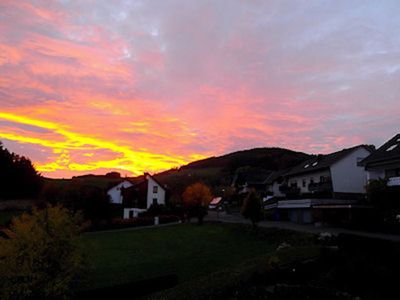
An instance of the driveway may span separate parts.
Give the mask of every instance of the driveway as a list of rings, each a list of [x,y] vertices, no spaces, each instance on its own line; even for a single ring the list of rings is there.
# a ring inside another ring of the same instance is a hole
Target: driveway
[[[353,234],[356,235],[393,241],[400,242],[400,235],[389,234],[383,233],[378,233],[355,230],[347,229],[343,228],[325,227],[317,227],[311,224],[299,224],[290,222],[276,221],[261,221],[259,224],[260,227],[269,228],[277,228],[317,234],[324,232],[328,232],[334,235],[337,235],[341,233]],[[206,215],[205,221],[217,221],[230,223],[234,223],[251,224],[251,222],[243,217],[238,213],[227,214],[224,212],[209,211],[207,217]]]

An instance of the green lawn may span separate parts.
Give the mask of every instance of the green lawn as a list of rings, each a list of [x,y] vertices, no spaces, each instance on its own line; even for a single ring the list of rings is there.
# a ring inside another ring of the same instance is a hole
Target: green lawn
[[[224,268],[239,264],[248,259],[267,254],[272,253],[281,242],[286,241],[292,244],[301,243],[310,243],[310,235],[296,233],[280,230],[269,230],[261,234],[256,234],[240,225],[216,224],[206,224],[202,226],[185,224],[168,227],[115,232],[89,233],[84,235],[84,240],[92,261],[92,269],[90,275],[90,288],[109,286],[171,273],[177,274],[180,282],[184,282],[200,276],[208,274]]]

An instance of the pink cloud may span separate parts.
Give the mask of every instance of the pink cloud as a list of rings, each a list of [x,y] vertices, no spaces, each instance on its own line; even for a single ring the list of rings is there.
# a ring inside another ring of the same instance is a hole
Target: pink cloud
[[[277,146],[315,153],[326,153],[361,143],[380,143],[400,130],[397,120],[400,112],[399,89],[400,71],[398,7],[387,4],[349,7],[346,3],[310,3],[306,6],[289,2],[272,3],[233,1],[166,1],[137,4],[129,1],[69,2],[25,2],[3,1],[0,5],[0,111],[6,119],[0,119],[0,138],[17,151],[32,153],[32,159],[47,176],[69,176],[86,172],[97,173],[113,170],[134,174],[144,171],[158,171],[203,157],[251,147]],[[33,129],[38,123],[42,131]]]

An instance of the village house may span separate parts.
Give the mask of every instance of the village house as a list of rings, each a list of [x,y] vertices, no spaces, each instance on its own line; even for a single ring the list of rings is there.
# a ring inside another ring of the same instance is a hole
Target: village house
[[[388,141],[366,158],[360,162],[360,165],[365,167],[367,174],[367,180],[382,179],[388,179],[388,186],[400,186],[400,134],[398,134]]]
[[[133,183],[127,180],[125,180],[112,187],[107,191],[107,193],[110,199],[110,202],[114,204],[122,204],[123,200],[121,189],[127,188],[132,186],[133,184]]]
[[[295,167],[284,175],[285,181],[279,188],[280,192],[286,195],[286,200],[282,200],[270,205],[270,209],[277,209],[276,219],[286,218],[294,222],[303,223],[312,223],[316,220],[314,215],[332,214],[332,211],[340,211],[339,215],[346,215],[351,216],[351,210],[357,209],[364,206],[358,204],[358,200],[365,199],[365,188],[367,181],[367,174],[364,168],[358,164],[365,158],[371,154],[374,148],[364,145],[361,145],[346,149],[326,155],[319,155],[312,158]]]
[[[267,195],[273,197],[280,198],[285,197],[285,194],[281,191],[280,187],[284,182],[284,175],[289,171],[287,170],[281,170],[279,171],[275,171],[270,174],[266,179],[264,183],[266,190]]]
[[[365,194],[365,187],[367,180],[367,173],[363,167],[358,164],[373,151],[372,147],[364,145],[360,145],[325,155],[319,155],[310,159],[295,167],[285,174],[287,185],[281,189],[287,196],[298,195],[318,195],[338,199],[357,199]]]
[[[150,208],[151,205],[166,205],[166,197],[167,191],[164,185],[158,182],[154,177],[147,173],[146,173],[138,180],[134,182],[126,180],[111,188],[107,192],[110,197],[111,203],[123,205],[123,215],[124,219],[135,217],[137,217],[139,213],[143,212]]]
[[[252,189],[253,189],[260,194],[265,194],[265,181],[272,172],[259,167],[248,167],[246,168],[242,168],[236,171],[235,175],[232,182],[232,187],[236,188],[239,194],[244,194],[248,193]]]

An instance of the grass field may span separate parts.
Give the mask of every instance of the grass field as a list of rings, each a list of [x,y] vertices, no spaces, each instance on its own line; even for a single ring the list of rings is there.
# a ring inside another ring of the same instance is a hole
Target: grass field
[[[256,234],[240,225],[216,224],[206,224],[202,226],[186,224],[177,226],[126,231],[90,233],[84,235],[84,242],[90,254],[92,265],[92,269],[90,273],[90,288],[109,286],[172,273],[177,274],[179,282],[184,282],[216,271],[221,269],[239,264],[248,259],[274,252],[280,243],[286,241],[293,244],[311,241],[310,235],[290,232],[281,230],[270,230],[261,234]]]

